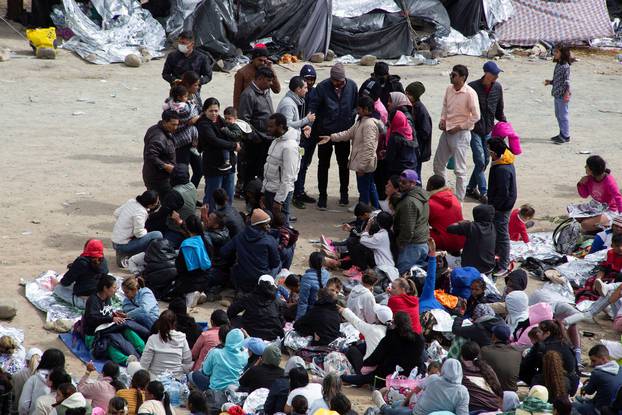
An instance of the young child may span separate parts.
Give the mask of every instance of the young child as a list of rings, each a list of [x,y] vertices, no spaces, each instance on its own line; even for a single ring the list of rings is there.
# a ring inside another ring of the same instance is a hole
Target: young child
[[[299,235],[298,231],[289,226],[288,225],[285,215],[281,212],[273,212],[273,216],[269,233],[277,240],[279,253],[281,260],[282,268],[289,269],[292,263],[296,244]]]
[[[193,125],[199,115],[199,109],[194,105],[188,101],[189,94],[187,88],[182,85],[176,85],[171,88],[169,98],[166,99],[163,106],[163,110],[173,110],[180,116],[179,125],[174,134],[174,139],[176,150],[192,143],[192,148],[195,152],[198,145],[198,129]]]
[[[474,221],[462,221],[447,227],[447,232],[453,234],[464,235],[466,239],[464,248],[462,252],[461,263],[461,267],[474,267],[481,273],[487,274],[491,272],[495,265],[495,254],[496,232],[493,225],[494,207],[487,205],[481,204],[473,207],[473,215]]]
[[[556,144],[568,143],[570,140],[568,105],[571,97],[570,84],[570,66],[574,61],[571,55],[569,46],[557,45],[554,49],[553,54],[556,65],[554,70],[553,79],[544,81],[545,86],[551,85],[552,89],[551,93],[554,98],[555,113],[559,127],[560,133],[550,139]]]
[[[617,280],[620,279],[620,274],[622,271],[622,234],[612,235],[611,249],[607,253],[606,260],[599,264],[599,270],[597,275],[597,279],[601,280],[607,276],[615,278],[609,278]]]
[[[285,279],[282,286],[279,286],[279,293],[281,297],[286,303],[286,308],[283,314],[286,321],[294,321],[296,317],[298,303],[299,301],[299,295],[301,286],[300,275],[290,274]]]
[[[494,125],[491,134],[491,138],[500,138],[504,140],[507,139],[507,144],[510,150],[514,155],[518,155],[522,154],[522,150],[520,142],[520,138],[513,128],[511,123],[501,121]]]
[[[224,111],[225,126],[221,128],[221,133],[229,140],[235,142],[240,142],[245,134],[237,123],[237,110],[233,107],[227,107]],[[222,171],[226,171],[232,168],[229,158],[230,154],[229,150],[222,150],[223,162],[221,166],[218,169]]]
[[[308,402],[305,396],[301,395],[296,395],[292,400],[292,415],[306,415],[308,410]]]
[[[205,398],[202,392],[195,390],[190,393],[188,397],[187,403],[187,407],[191,414],[192,415],[207,415],[207,406]]]
[[[511,241],[522,241],[528,244],[529,240],[529,236],[526,229],[534,225],[533,224],[532,220],[535,214],[535,209],[529,204],[524,204],[518,209],[514,209],[511,213],[509,221],[509,232]]]

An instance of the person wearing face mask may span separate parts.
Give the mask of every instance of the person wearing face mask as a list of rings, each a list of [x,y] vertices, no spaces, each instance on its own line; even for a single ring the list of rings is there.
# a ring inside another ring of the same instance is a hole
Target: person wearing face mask
[[[143,162],[142,174],[144,183],[148,190],[155,190],[161,199],[171,190],[170,177],[176,162],[175,149],[175,145],[171,134],[175,132],[179,124],[179,116],[175,111],[167,110],[162,113],[162,120],[147,130],[144,139]]]
[[[186,31],[181,33],[178,39],[177,50],[172,52],[168,55],[163,68],[162,74],[162,78],[172,86],[181,81],[185,72],[192,71],[199,75],[200,79],[200,85],[204,85],[212,80],[212,72],[211,65],[207,56],[199,52],[194,49],[194,34],[190,31]],[[200,89],[197,93],[199,95]]]
[[[243,91],[248,88],[255,79],[257,69],[264,67],[272,69],[272,62],[269,58],[268,50],[264,45],[258,44],[251,52],[251,62],[247,64],[237,71],[234,78],[233,105],[240,112],[240,97]],[[281,85],[275,74],[270,88],[274,94],[279,94],[281,90]]]
[[[450,75],[451,85],[447,87],[444,97],[439,128],[442,132],[434,158],[433,169],[435,174],[446,178],[446,167],[450,158],[454,158],[455,164],[454,172],[456,176],[456,197],[461,201],[465,198],[467,174],[467,154],[471,139],[471,131],[480,118],[480,111],[477,93],[466,82],[468,75],[468,68],[463,65],[455,65]]]

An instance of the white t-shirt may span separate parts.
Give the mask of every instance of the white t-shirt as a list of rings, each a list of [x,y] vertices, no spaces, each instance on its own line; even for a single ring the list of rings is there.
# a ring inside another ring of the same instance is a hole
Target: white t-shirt
[[[291,406],[292,399],[296,396],[301,395],[306,398],[308,403],[312,403],[318,399],[322,399],[322,386],[317,383],[310,383],[304,387],[297,388],[291,391],[288,395],[286,405]]]

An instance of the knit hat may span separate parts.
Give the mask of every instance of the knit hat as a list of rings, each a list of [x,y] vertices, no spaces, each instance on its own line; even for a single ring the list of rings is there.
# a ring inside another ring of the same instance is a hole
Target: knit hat
[[[103,241],[96,239],[91,239],[86,242],[81,256],[85,257],[96,258],[104,258],[104,252]]]
[[[262,282],[267,282],[276,287],[277,286],[274,279],[271,275],[266,274],[259,277],[258,284],[259,284]]]
[[[331,67],[330,74],[330,79],[333,80],[338,81],[342,81],[346,80],[345,69],[342,63],[337,63]]]
[[[30,348],[27,352],[25,358],[26,361],[30,361],[35,355],[42,356],[43,352],[38,348],[32,347],[34,348]]]
[[[389,322],[393,320],[393,313],[392,311],[388,306],[376,304],[374,307],[374,311],[378,320],[383,324],[387,324]]]
[[[309,64],[306,64],[301,68],[300,75],[302,78],[311,77],[316,78],[317,76],[316,72],[313,66]]]
[[[622,227],[622,215],[616,215],[613,219],[612,226]]]
[[[265,348],[262,357],[262,361],[266,364],[275,366],[279,366],[281,358],[281,352],[279,348],[276,344],[271,344]]]
[[[511,334],[509,326],[505,324],[499,324],[492,327],[492,334],[500,341],[507,344],[509,342]]]
[[[424,86],[421,82],[418,81],[410,83],[406,88],[405,91],[410,95],[416,100],[418,100],[425,91],[425,87]]]
[[[264,210],[260,209],[254,209],[251,216],[251,225],[254,226],[261,224],[268,223],[271,221],[270,217]]]
[[[255,355],[262,356],[265,350],[266,346],[262,339],[255,337],[249,337],[244,340],[243,345],[248,349]]]

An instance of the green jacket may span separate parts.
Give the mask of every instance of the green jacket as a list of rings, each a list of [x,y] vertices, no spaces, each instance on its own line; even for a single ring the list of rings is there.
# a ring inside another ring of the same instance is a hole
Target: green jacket
[[[427,242],[429,235],[429,226],[428,222],[429,218],[429,194],[418,186],[403,195],[395,207],[394,226],[398,247],[402,248],[407,245],[412,244],[421,244]]]

